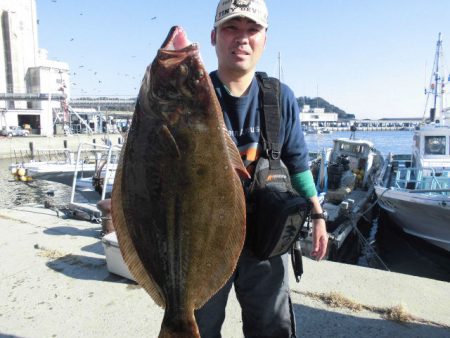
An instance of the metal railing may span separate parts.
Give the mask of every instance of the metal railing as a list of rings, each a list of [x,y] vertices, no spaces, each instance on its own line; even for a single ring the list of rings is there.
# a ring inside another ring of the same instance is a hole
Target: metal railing
[[[404,189],[418,192],[431,193],[448,194],[448,190],[450,189],[450,170],[445,170],[441,172],[437,173],[434,167],[429,167],[417,168],[399,168],[396,173],[394,184],[394,188]]]
[[[112,145],[108,146],[104,145],[85,143],[81,143],[79,146],[77,156],[75,169],[73,179],[72,190],[70,202],[73,203],[75,198],[75,193],[77,185],[78,173],[83,171],[83,163],[86,163],[87,159],[81,160],[83,152],[89,151],[89,152],[94,154],[94,159],[96,166],[96,170],[101,169],[105,171],[104,182],[100,199],[105,199],[108,186],[113,179],[115,172],[122,145]],[[105,165],[103,169],[101,167],[101,162],[105,160]]]

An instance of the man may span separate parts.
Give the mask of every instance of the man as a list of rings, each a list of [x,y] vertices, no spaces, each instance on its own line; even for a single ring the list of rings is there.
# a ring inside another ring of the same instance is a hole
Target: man
[[[218,70],[210,74],[224,113],[224,119],[228,130],[243,156],[244,165],[251,165],[258,157],[262,149],[260,137],[260,112],[259,89],[255,74],[256,66],[265,48],[268,12],[264,0],[220,0],[216,13],[214,28],[211,34],[211,43],[215,48],[218,59]],[[295,337],[295,321],[289,293],[288,278],[288,254],[265,260],[258,260],[245,245],[235,272],[225,286],[200,309],[195,314],[202,338],[212,338],[221,337],[220,332],[225,316],[225,308],[229,292],[233,284],[242,309],[243,330],[246,337]],[[313,226],[313,250],[311,254],[318,260],[324,258],[328,239],[322,210],[308,165],[308,152],[300,126],[298,106],[294,94],[286,85],[281,85],[282,110],[281,115],[280,141],[282,145],[281,158],[289,170],[294,188],[304,197],[312,201]]]

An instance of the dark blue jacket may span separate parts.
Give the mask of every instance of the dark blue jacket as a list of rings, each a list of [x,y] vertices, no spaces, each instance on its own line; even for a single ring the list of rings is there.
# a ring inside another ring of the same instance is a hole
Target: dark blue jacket
[[[233,140],[236,144],[246,167],[259,158],[262,149],[262,142],[260,136],[260,124],[259,87],[256,78],[253,79],[248,94],[240,97],[235,97],[229,94],[219,79],[216,70],[210,74],[216,92],[223,111],[225,124]],[[286,84],[281,84],[281,100],[282,106],[279,141],[282,146],[281,158],[289,170],[291,176],[309,169],[308,162],[308,151],[301,128],[298,104],[292,90]]]

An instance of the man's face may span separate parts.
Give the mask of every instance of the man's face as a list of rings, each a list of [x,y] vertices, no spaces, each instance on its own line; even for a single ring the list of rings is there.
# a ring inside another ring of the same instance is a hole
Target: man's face
[[[249,19],[245,18],[234,18],[225,22],[212,32],[211,37],[211,42],[215,47],[219,65],[219,70],[231,72],[243,75],[249,72],[254,72],[256,65],[260,58],[264,49],[266,41],[266,29],[260,25]]]

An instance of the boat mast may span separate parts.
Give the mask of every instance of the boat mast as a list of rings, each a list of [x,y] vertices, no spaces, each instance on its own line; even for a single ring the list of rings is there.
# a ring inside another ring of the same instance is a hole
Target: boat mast
[[[440,56],[442,52],[442,43],[441,32],[439,32],[434,63],[433,68],[433,74],[432,78],[431,91],[429,93],[433,94],[433,106],[430,110],[430,118],[431,122],[434,122],[436,118],[436,114],[437,102],[438,97],[441,96],[440,104],[441,110],[443,109],[443,89],[442,87],[443,81],[441,85],[442,78],[439,73],[440,71],[439,66],[439,62]],[[439,91],[441,91],[441,95],[440,95]]]

